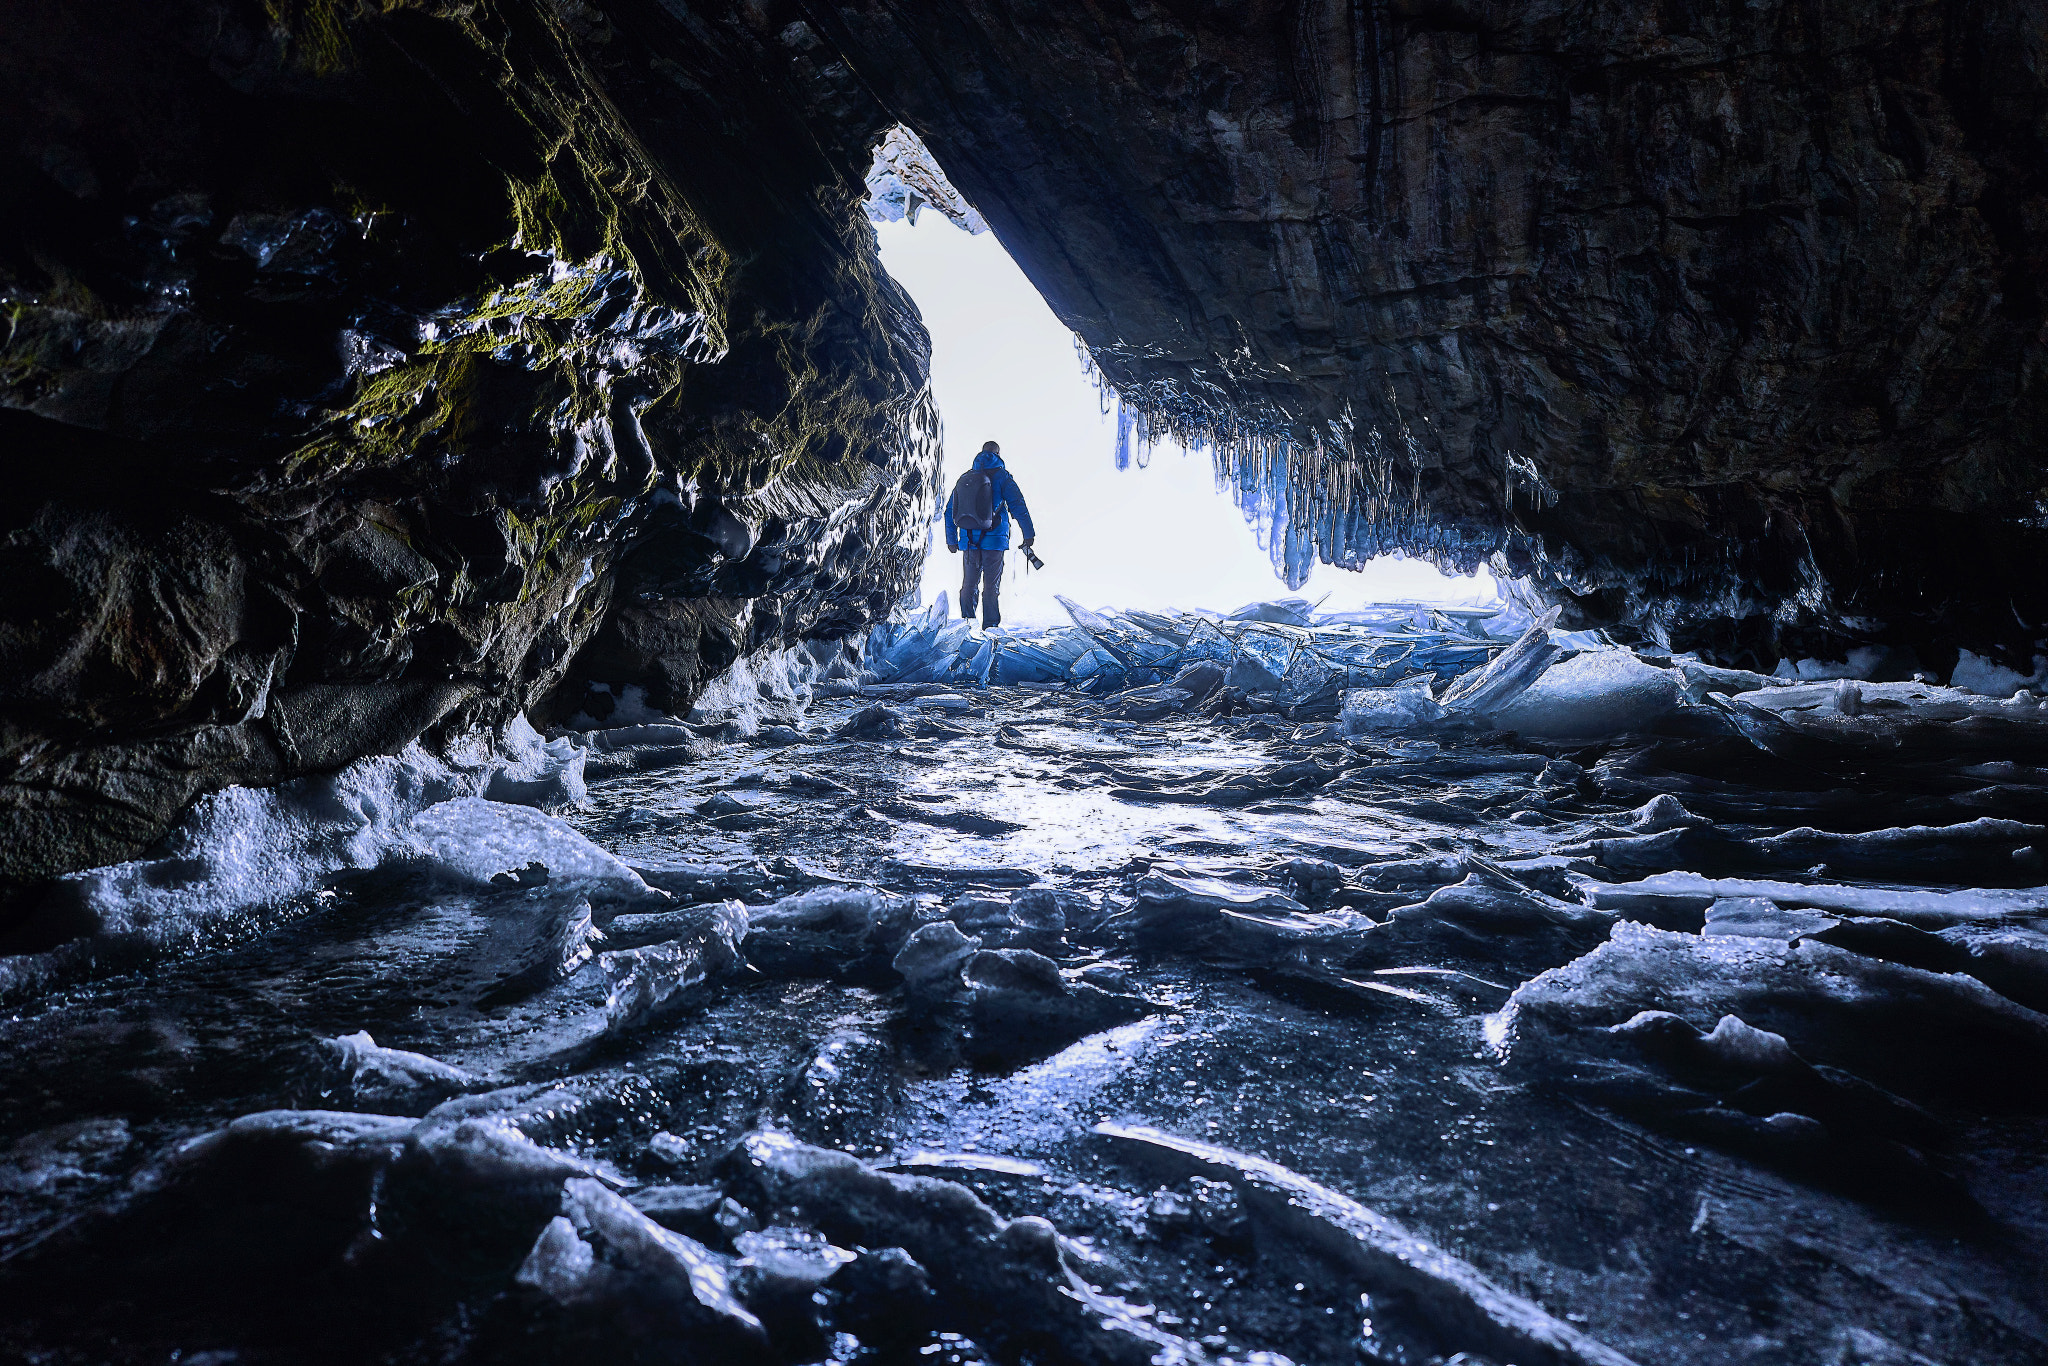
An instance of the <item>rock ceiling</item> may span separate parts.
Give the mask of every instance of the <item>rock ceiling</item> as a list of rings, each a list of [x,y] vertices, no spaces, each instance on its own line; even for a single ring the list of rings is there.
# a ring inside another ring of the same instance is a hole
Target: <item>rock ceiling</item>
[[[19,890],[58,870],[131,856],[203,789],[275,781],[529,709],[545,719],[580,678],[633,682],[675,707],[747,652],[798,645],[820,653],[877,617],[913,578],[937,462],[924,330],[877,260],[860,203],[875,142],[911,126],[1152,428],[1211,440],[1253,496],[1287,504],[1293,555],[1348,563],[1396,547],[1467,563],[1492,554],[1589,623],[1746,663],[1880,644],[1942,672],[1961,646],[2024,659],[2043,628],[2043,499],[2044,21],[2028,4],[1409,4],[651,3],[11,3],[0,65],[9,194],[0,208],[1,390],[11,490],[0,531],[0,881]]]

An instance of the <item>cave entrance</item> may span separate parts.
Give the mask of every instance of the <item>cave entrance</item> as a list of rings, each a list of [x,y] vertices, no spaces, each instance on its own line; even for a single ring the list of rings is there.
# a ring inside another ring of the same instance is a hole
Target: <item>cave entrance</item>
[[[944,428],[943,491],[968,467],[984,440],[996,439],[1034,514],[1045,571],[1031,571],[1014,551],[1007,559],[1003,598],[1005,623],[1019,626],[1065,624],[1056,593],[1090,607],[1230,610],[1249,602],[1299,595],[1337,612],[1372,603],[1484,604],[1497,600],[1497,585],[1484,568],[1474,577],[1447,575],[1426,561],[1387,555],[1354,572],[1318,564],[1303,587],[1290,594],[1256,532],[1217,483],[1212,460],[1165,440],[1118,469],[1116,421],[1084,369],[1073,337],[1005,250],[942,176],[923,184],[892,177],[879,183],[872,177],[870,205],[886,270],[915,300],[932,338],[932,381]],[[947,552],[936,523],[921,586],[923,603],[944,591],[957,597],[960,560]]]

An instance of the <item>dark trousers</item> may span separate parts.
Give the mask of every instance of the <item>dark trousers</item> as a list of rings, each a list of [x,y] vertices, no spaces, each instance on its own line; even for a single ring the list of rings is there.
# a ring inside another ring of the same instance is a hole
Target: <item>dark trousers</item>
[[[1004,565],[1004,551],[993,549],[982,550],[963,547],[960,553],[963,560],[963,580],[959,599],[961,616],[970,619],[975,616],[978,599],[983,607],[983,624],[990,628],[1000,623],[999,592]]]

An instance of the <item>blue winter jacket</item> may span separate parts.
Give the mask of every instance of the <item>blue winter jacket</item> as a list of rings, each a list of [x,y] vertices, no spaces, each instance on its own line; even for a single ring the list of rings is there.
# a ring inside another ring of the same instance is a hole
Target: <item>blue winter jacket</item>
[[[1008,550],[1010,546],[1010,514],[1013,509],[1027,541],[1036,538],[1033,523],[1020,488],[998,454],[983,451],[974,458],[972,469],[994,469],[992,493],[996,512],[996,526],[986,531],[959,527],[954,520],[953,498],[949,495],[944,518],[946,541],[949,550],[968,549]]]

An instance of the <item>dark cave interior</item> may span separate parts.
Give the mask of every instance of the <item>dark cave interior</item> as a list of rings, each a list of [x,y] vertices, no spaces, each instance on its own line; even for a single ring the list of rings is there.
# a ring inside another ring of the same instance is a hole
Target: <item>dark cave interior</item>
[[[2048,874],[2048,14],[2029,1],[1509,0],[0,0],[0,1005],[0,1345],[30,1362],[1450,1363],[2028,1363],[2048,1355]],[[1399,551],[1514,582],[1498,610],[1326,614],[1284,598],[1234,614],[1080,610],[1059,630],[985,632],[909,603],[945,492],[927,332],[877,256],[872,195],[881,175],[992,229],[1141,428],[1198,446],[1267,513],[1286,577]]]

